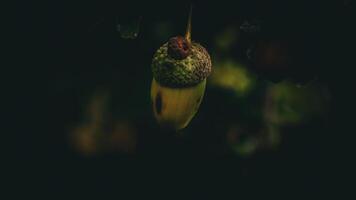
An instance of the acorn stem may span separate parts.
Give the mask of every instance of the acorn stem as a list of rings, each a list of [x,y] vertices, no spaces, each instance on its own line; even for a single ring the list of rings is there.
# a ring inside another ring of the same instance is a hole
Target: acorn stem
[[[191,25],[192,11],[192,7],[193,7],[191,4],[190,8],[188,20],[187,25],[186,31],[185,38],[188,42],[190,45],[191,41]]]

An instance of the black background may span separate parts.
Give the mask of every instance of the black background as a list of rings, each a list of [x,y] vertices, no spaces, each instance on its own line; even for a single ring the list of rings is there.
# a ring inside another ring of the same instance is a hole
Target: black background
[[[353,132],[347,127],[352,126],[351,108],[352,104],[352,68],[354,27],[354,3],[350,1],[261,1],[256,0],[231,2],[219,1],[194,1],[193,22],[193,34],[199,36],[199,41],[209,49],[213,37],[218,30],[231,23],[241,23],[242,19],[258,17],[264,20],[268,26],[267,34],[277,37],[296,35],[301,42],[312,43],[309,52],[315,52],[314,61],[317,67],[313,69],[305,69],[304,73],[317,73],[320,78],[329,85],[333,97],[328,128],[313,127],[306,129],[314,134],[309,138],[290,138],[278,152],[260,154],[251,158],[239,158],[228,156],[207,156],[198,151],[194,145],[175,140],[157,131],[143,138],[152,145],[142,147],[142,153],[134,157],[111,155],[88,159],[76,155],[68,147],[67,138],[63,133],[68,125],[78,120],[80,115],[78,111],[82,98],[98,85],[111,87],[116,84],[143,81],[132,86],[125,94],[128,102],[135,88],[146,85],[149,93],[150,60],[155,50],[161,42],[149,40],[150,26],[158,20],[164,19],[177,24],[177,30],[184,30],[187,13],[191,2],[125,1],[105,2],[99,1],[15,2],[15,11],[9,14],[10,35],[8,51],[10,55],[9,76],[4,79],[6,91],[10,92],[5,99],[5,126],[11,141],[4,140],[6,155],[12,160],[6,164],[11,169],[9,185],[27,192],[43,194],[49,190],[54,194],[91,194],[98,190],[103,191],[100,195],[118,197],[125,195],[141,196],[162,195],[168,199],[184,194],[194,195],[198,198],[216,195],[216,199],[222,196],[237,198],[241,195],[270,197],[283,195],[287,198],[297,195],[327,195],[331,192],[340,195],[345,193],[334,191],[347,188],[345,180],[349,175],[345,173],[346,161],[352,159],[345,154],[352,152],[352,147],[346,138]],[[130,41],[120,39],[115,28],[116,20],[125,20],[137,16],[143,17],[138,39]],[[67,80],[68,88],[55,90],[56,83]],[[141,122],[147,126],[153,121]]]

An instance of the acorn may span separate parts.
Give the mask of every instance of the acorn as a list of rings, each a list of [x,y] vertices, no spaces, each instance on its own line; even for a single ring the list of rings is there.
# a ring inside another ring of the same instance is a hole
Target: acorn
[[[199,44],[191,40],[191,12],[190,12],[185,36],[178,36],[170,38],[168,42],[162,45],[156,52],[153,57],[152,66],[153,78],[151,88],[151,97],[154,115],[161,127],[173,130],[179,130],[185,128],[189,123],[196,113],[202,101],[205,91],[207,77],[210,75],[212,68],[212,63],[209,55],[205,48]]]

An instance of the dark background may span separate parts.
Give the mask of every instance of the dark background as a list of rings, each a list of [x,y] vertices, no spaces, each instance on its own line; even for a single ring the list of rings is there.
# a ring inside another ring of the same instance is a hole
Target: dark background
[[[352,86],[351,60],[354,52],[350,41],[354,35],[353,26],[354,3],[350,1],[297,1],[293,2],[279,1],[219,1],[193,1],[193,36],[211,52],[215,34],[231,23],[239,25],[246,19],[262,19],[265,27],[260,37],[271,38],[286,38],[300,44],[306,53],[301,55],[300,60],[312,60],[313,66],[296,70],[290,69],[286,74],[301,82],[315,75],[328,86],[332,97],[327,125],[320,122],[289,130],[303,133],[287,136],[276,151],[263,151],[248,157],[236,156],[224,150],[215,151],[211,146],[219,145],[221,138],[215,134],[220,130],[219,124],[224,118],[200,118],[192,123],[198,133],[188,138],[177,138],[160,130],[151,116],[149,94],[151,79],[150,64],[153,53],[165,41],[153,37],[152,28],[157,21],[166,21],[174,24],[174,32],[183,35],[190,2],[150,2],[127,1],[105,2],[98,1],[22,2],[14,2],[16,10],[11,16],[10,27],[16,31],[15,39],[10,40],[9,52],[14,54],[10,70],[15,76],[9,79],[5,85],[14,99],[9,101],[5,109],[11,136],[11,143],[5,142],[6,155],[15,163],[14,174],[9,185],[34,193],[48,191],[59,193],[74,192],[80,194],[90,194],[98,189],[105,191],[103,195],[119,197],[124,194],[135,195],[169,194],[168,198],[187,193],[200,196],[230,196],[237,198],[241,195],[253,196],[262,195],[272,196],[286,194],[290,196],[315,194],[326,195],[340,188],[344,189],[343,169],[345,152],[352,152],[352,145],[347,145],[344,136],[351,132],[347,127],[352,125],[350,114]],[[80,155],[72,149],[68,140],[68,129],[81,121],[84,103],[97,88],[106,88],[113,92],[115,105],[120,111],[115,117],[133,119],[139,133],[137,150],[134,155],[112,153],[88,157]],[[127,21],[142,15],[139,35],[135,40],[122,39],[116,29],[118,23]],[[212,91],[205,99],[200,111],[212,115],[225,115],[226,119],[234,116],[233,112],[225,113],[212,105],[219,105],[220,92]],[[242,58],[243,49],[234,53]]]

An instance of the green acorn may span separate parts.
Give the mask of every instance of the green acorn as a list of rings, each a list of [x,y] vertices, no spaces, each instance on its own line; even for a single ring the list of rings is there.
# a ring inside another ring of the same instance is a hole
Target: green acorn
[[[190,13],[185,37],[179,36],[173,37],[166,43],[159,48],[154,55],[152,63],[153,80],[151,87],[151,97],[153,104],[154,115],[160,125],[163,127],[175,130],[179,130],[185,128],[189,123],[196,113],[199,107],[204,95],[206,83],[206,79],[209,75],[211,73],[212,65],[210,57],[206,49],[199,44],[191,41],[191,11]]]

